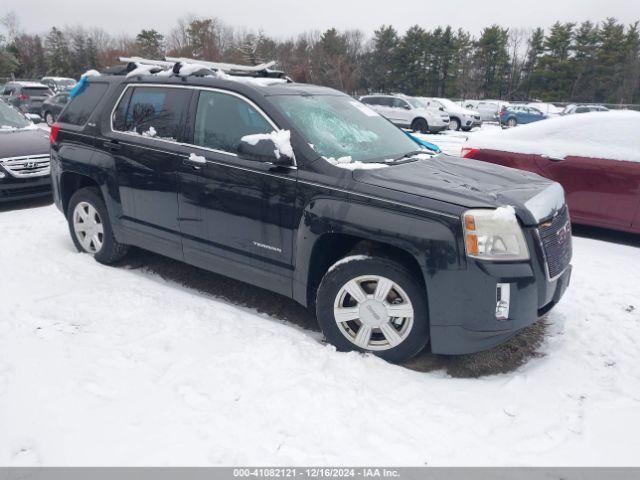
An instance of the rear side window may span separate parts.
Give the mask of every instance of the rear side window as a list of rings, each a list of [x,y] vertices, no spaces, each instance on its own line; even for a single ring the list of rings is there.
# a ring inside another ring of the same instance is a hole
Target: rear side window
[[[186,120],[186,111],[192,91],[185,89],[146,87],[134,87],[130,95],[123,96],[114,113],[113,125],[115,130],[140,134],[146,136],[173,141],[177,141],[180,137]]]
[[[46,87],[26,87],[22,89],[22,93],[29,96],[48,96],[52,95],[52,93],[50,89]]]
[[[274,129],[260,113],[250,104],[238,97],[220,92],[202,91],[199,96],[194,133],[194,144],[213,149],[237,154],[239,145],[243,136],[248,135],[272,132]]]
[[[73,98],[59,118],[59,122],[75,125],[84,125],[88,120],[97,105],[104,95],[108,88],[108,84],[104,83],[89,83],[86,87]]]

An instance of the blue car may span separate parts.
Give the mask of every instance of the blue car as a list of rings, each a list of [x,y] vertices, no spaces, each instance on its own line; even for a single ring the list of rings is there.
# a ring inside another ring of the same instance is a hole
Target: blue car
[[[535,108],[523,105],[510,105],[502,109],[500,113],[500,124],[513,127],[519,124],[525,124],[534,122],[548,118],[547,116]]]

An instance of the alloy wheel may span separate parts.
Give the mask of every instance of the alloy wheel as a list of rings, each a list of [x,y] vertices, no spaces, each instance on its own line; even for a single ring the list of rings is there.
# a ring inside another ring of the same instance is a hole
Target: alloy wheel
[[[385,277],[374,275],[367,275],[352,279],[343,285],[336,296],[334,304],[334,318],[340,331],[351,343],[363,349],[379,351],[391,349],[404,341],[410,334],[414,321],[414,309],[409,297],[403,289],[396,283]]]
[[[101,217],[96,209],[90,203],[82,201],[76,206],[73,213],[73,226],[76,237],[81,246],[86,252],[94,254],[100,251],[102,247],[104,239],[104,228]]]

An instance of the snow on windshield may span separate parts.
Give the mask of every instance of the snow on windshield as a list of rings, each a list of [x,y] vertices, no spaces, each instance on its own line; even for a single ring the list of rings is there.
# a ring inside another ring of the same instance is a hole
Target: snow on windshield
[[[611,111],[586,113],[553,118],[503,131],[478,132],[467,145],[473,148],[492,148],[515,153],[534,154],[542,154],[562,158],[569,156],[634,161],[640,162],[640,112],[630,111]]]
[[[1,101],[0,102],[0,130],[5,131],[9,131],[17,129],[27,128],[33,126],[32,122],[11,106]]]

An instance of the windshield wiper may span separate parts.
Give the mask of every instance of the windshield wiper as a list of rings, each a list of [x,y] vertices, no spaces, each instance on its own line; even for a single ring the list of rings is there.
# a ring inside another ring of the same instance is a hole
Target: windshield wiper
[[[412,151],[402,155],[402,156],[395,158],[391,160],[387,160],[386,162],[401,163],[405,163],[409,161],[413,161],[411,159],[417,155],[422,154],[427,152],[424,150],[415,150],[417,151]]]

